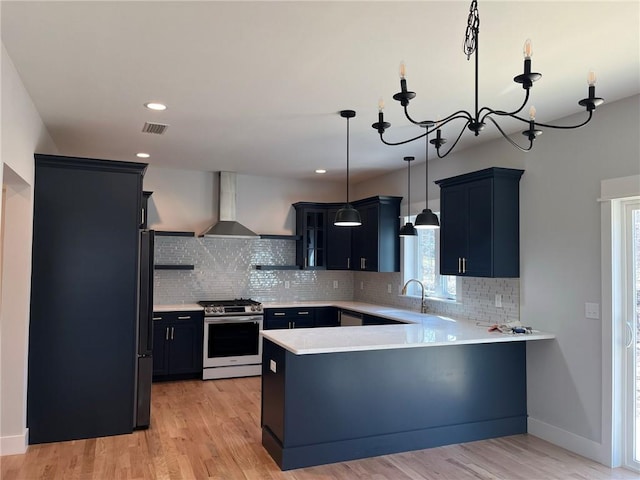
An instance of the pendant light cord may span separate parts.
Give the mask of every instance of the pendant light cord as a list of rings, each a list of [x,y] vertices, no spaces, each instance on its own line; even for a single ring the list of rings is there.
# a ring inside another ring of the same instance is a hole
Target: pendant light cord
[[[408,185],[407,204],[407,212],[408,222],[410,219],[410,177],[411,179],[410,170],[411,160],[407,160],[408,166]]]
[[[428,148],[429,143],[428,136],[428,130],[429,129],[425,128],[425,136],[426,142],[425,140],[426,147],[425,152],[426,150],[425,157],[426,158],[425,165],[425,208],[428,209],[428,165],[429,157],[428,153],[429,147]]]
[[[346,192],[346,196],[347,204],[349,204],[349,119],[347,116],[347,144],[346,142],[347,150],[346,154],[347,166],[347,179]]]

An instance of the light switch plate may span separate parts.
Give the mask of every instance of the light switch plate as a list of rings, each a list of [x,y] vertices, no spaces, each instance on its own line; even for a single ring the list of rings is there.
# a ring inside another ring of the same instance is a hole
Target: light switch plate
[[[585,317],[588,319],[599,319],[600,317],[600,305],[597,303],[592,303],[588,302],[586,303],[585,304]]]
[[[290,287],[290,282],[289,280],[285,280],[284,283],[284,287],[285,289],[289,289]]]
[[[502,295],[500,294],[495,294],[495,307],[500,308],[502,308]]]
[[[334,289],[338,289],[340,287],[338,286],[339,284],[337,280],[334,280],[333,283],[333,287]]]
[[[388,293],[392,293],[392,286],[393,285],[389,284],[387,286]]]

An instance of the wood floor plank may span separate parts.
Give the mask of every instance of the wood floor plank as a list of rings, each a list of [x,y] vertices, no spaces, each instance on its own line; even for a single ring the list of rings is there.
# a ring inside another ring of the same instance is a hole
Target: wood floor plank
[[[194,380],[153,384],[151,428],[126,435],[31,446],[26,454],[0,457],[0,480],[284,480],[567,480],[638,480],[638,475],[623,469],[610,469],[529,435],[520,435],[313,467],[282,472],[261,445],[260,416],[260,377],[208,381]]]

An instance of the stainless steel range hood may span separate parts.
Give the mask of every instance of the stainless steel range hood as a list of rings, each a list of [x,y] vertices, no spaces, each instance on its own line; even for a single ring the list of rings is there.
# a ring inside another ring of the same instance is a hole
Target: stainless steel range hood
[[[236,220],[236,172],[219,172],[219,221],[204,232],[201,236],[208,237],[247,238],[258,238],[257,234],[238,222]]]

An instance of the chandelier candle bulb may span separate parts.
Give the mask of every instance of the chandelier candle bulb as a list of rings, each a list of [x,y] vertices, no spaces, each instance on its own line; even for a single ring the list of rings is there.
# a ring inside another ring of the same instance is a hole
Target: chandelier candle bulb
[[[530,120],[533,121],[535,120],[536,113],[536,109],[533,105],[530,107],[529,114]]]
[[[527,39],[524,44],[523,50],[524,58],[530,60],[532,55],[532,47],[531,40]]]
[[[382,112],[385,106],[383,98],[380,98],[378,101],[378,109],[380,113]]]
[[[405,61],[401,61],[399,69],[400,78],[403,79],[405,79],[406,71],[406,66],[404,62]]]
[[[589,86],[595,86],[597,80],[595,72],[592,70],[591,69],[588,73],[588,76],[587,81]]]

